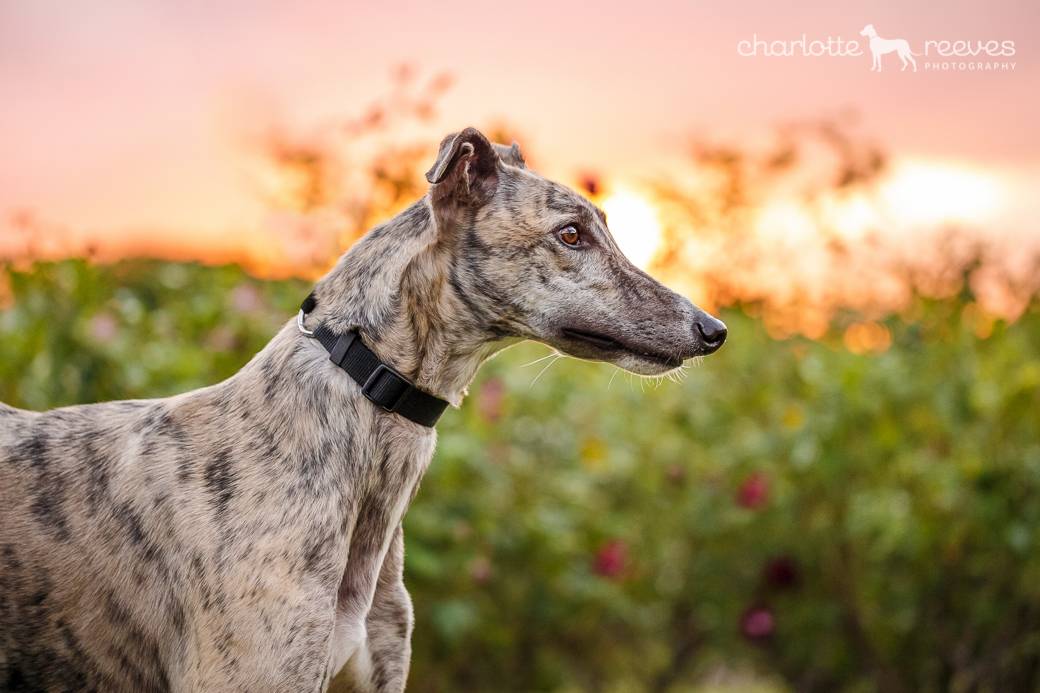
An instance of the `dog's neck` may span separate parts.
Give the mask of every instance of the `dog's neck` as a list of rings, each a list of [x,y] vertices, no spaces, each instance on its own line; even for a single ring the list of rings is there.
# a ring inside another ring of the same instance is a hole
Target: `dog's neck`
[[[451,244],[443,242],[446,220],[437,218],[427,197],[364,236],[314,288],[318,307],[309,319],[313,326],[323,321],[338,333],[358,328],[365,343],[380,359],[413,381],[416,386],[458,407],[466,393],[467,387],[484,361],[508,343],[474,316],[460,292],[466,290],[458,284]]]

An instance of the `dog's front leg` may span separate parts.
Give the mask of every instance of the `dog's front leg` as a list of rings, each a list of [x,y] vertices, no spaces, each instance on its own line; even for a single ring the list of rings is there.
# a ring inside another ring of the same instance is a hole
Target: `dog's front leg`
[[[411,649],[410,640],[413,627],[413,613],[411,599],[403,581],[404,540],[402,528],[398,526],[381,570],[373,605],[367,618],[368,648],[373,677],[370,690],[383,693],[404,691],[410,665]]]
[[[359,693],[399,693],[404,690],[409,668],[411,651],[410,640],[413,624],[412,602],[403,582],[403,568],[404,546],[402,529],[397,527],[380,571],[372,604],[366,619],[366,638],[348,661],[340,680],[346,680],[350,690]]]

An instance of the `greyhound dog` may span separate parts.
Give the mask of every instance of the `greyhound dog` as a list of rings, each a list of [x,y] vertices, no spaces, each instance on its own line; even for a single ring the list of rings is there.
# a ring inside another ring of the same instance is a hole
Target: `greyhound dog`
[[[508,344],[525,339],[537,340],[575,357],[605,361],[638,374],[662,374],[722,346],[726,326],[631,265],[613,242],[603,213],[582,196],[527,169],[518,147],[494,144],[470,127],[442,140],[425,197],[362,237],[317,284],[301,311],[241,371],[222,383],[165,399],[92,404],[36,413],[0,405],[0,689],[58,691],[323,691],[338,672],[359,692],[403,691],[409,670],[412,609],[402,578],[402,518],[434,453],[436,417],[447,403],[458,407],[481,362]]]
[[[871,71],[881,71],[881,56],[895,51],[903,64],[901,70],[905,70],[908,64],[912,65],[913,71],[917,71],[917,66],[908,42],[903,39],[885,39],[880,37],[872,24],[867,24],[860,33],[860,35],[869,37],[869,45],[872,55],[872,64]]]

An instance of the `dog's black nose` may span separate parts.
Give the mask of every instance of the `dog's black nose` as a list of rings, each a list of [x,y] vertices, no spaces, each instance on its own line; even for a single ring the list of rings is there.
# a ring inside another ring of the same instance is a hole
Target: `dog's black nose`
[[[725,324],[721,321],[709,315],[703,313],[695,318],[695,322],[696,328],[700,335],[705,349],[704,353],[709,354],[715,352],[722,346],[726,339],[727,335],[727,329]]]

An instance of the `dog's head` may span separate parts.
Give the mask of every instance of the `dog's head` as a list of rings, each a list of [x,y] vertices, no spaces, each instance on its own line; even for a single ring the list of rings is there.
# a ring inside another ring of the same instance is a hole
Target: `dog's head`
[[[491,333],[533,339],[580,358],[606,361],[638,374],[657,375],[680,366],[685,359],[715,352],[727,338],[725,325],[635,267],[622,253],[610,235],[605,214],[584,197],[527,169],[518,146],[507,147],[489,142],[481,132],[470,128],[444,138],[435,163],[427,174],[430,200],[438,226],[438,244],[445,244],[452,257],[451,281],[467,311]]]
[[[872,24],[868,24],[861,30],[860,35],[865,36],[871,37],[875,36],[877,32]]]

